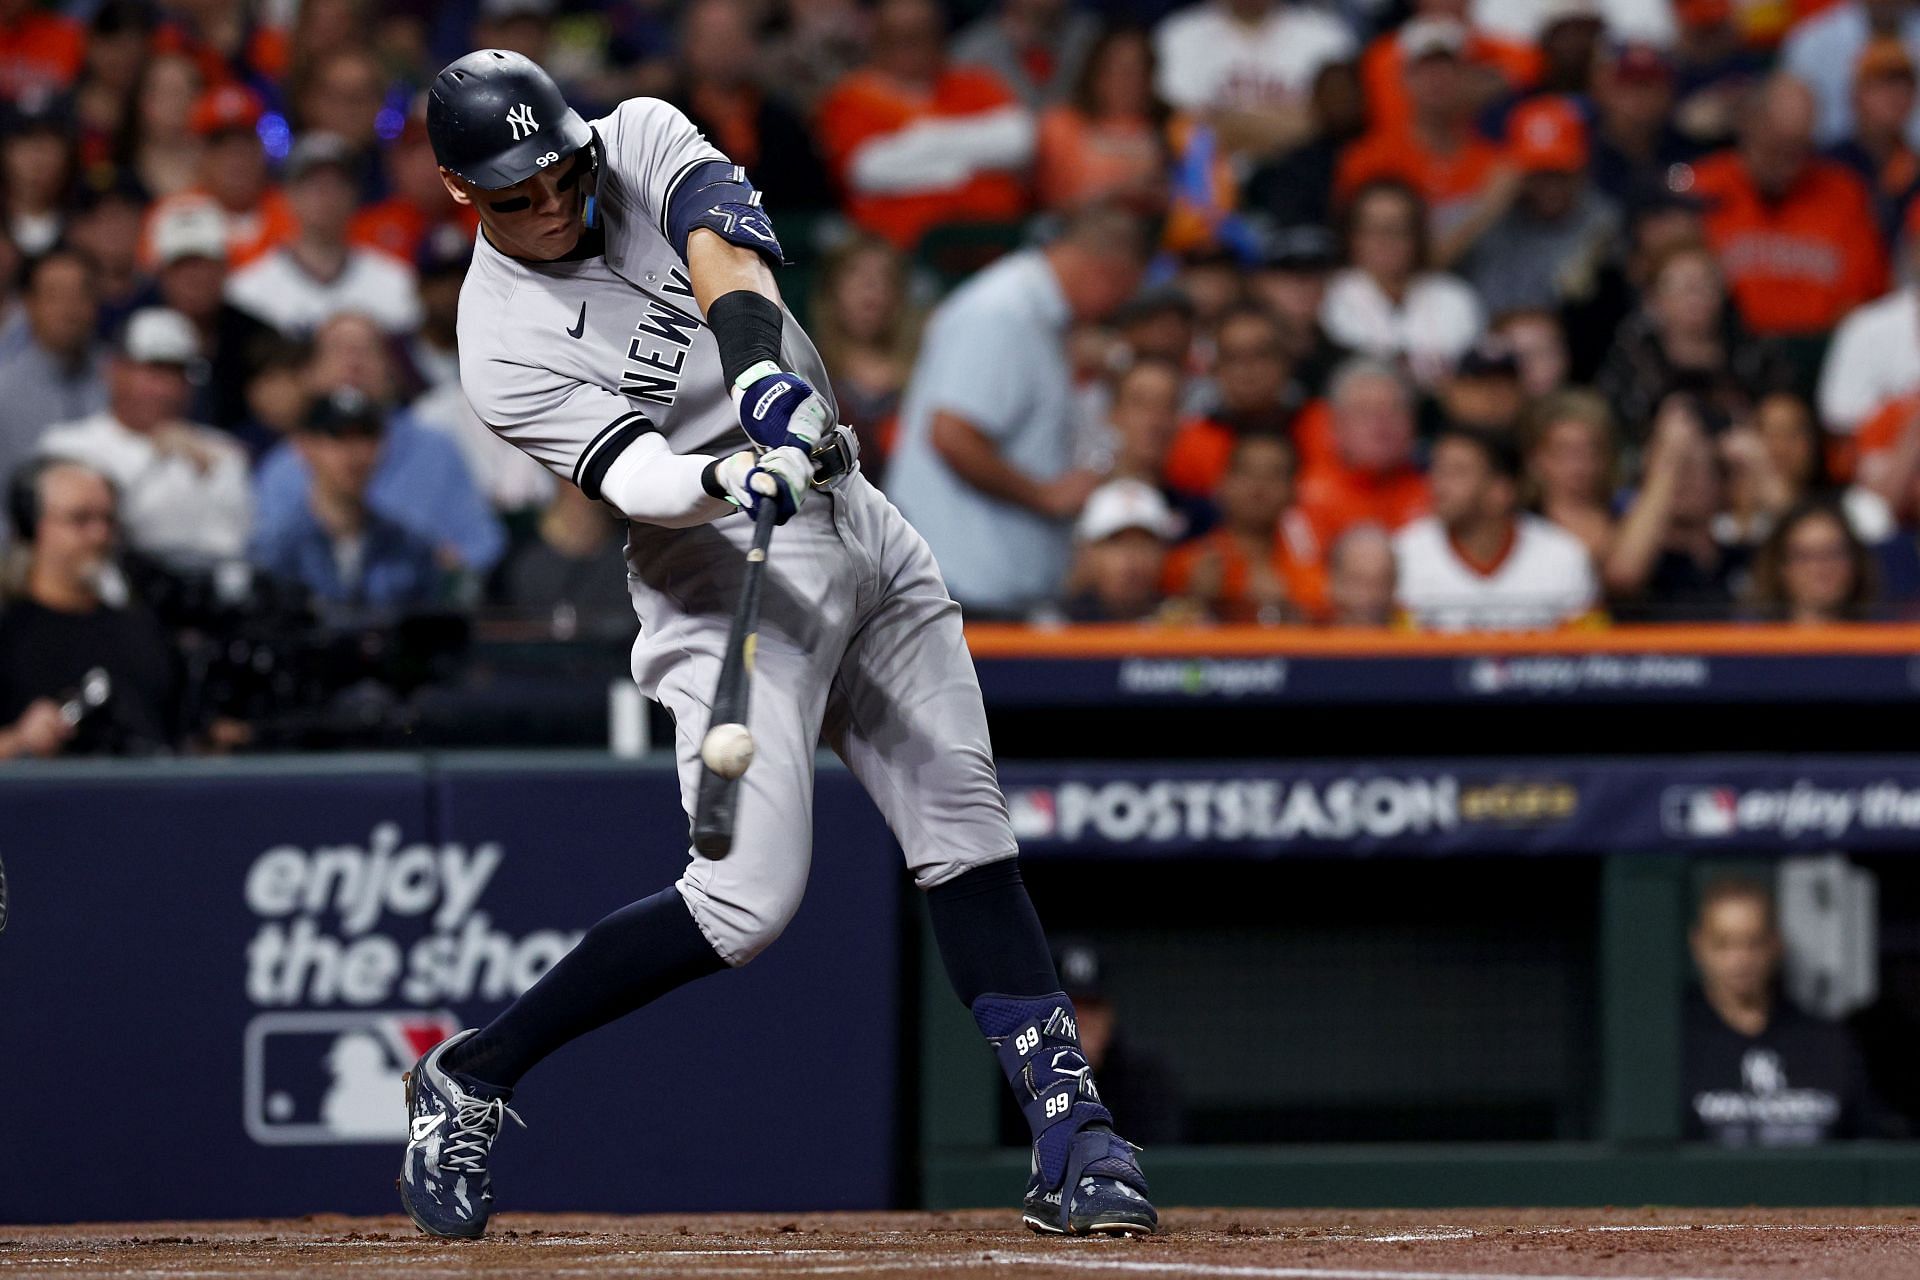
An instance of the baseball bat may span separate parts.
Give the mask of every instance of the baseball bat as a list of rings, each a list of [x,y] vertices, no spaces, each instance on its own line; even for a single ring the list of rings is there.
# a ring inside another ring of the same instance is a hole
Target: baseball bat
[[[750,700],[750,685],[759,619],[761,591],[772,533],[777,519],[777,504],[771,500],[760,503],[742,584],[712,702],[707,733],[710,738],[718,730],[737,727],[744,733]],[[692,839],[696,852],[710,859],[724,858],[731,850],[740,776],[727,777],[706,764],[704,748],[702,773],[697,793]]]

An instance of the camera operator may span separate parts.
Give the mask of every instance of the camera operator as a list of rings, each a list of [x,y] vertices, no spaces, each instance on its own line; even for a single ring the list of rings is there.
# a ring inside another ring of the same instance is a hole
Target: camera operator
[[[39,459],[17,468],[7,488],[7,515],[14,541],[4,602],[0,604],[0,758],[95,753],[143,754],[168,750],[177,736],[179,675],[172,642],[150,613],[138,604],[113,601],[119,577],[112,560],[118,544],[117,497],[108,479],[84,465],[62,459]]]

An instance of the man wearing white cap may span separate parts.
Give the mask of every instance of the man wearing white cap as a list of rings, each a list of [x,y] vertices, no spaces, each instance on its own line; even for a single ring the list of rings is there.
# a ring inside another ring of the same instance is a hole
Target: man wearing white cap
[[[1065,608],[1068,619],[1077,622],[1118,622],[1151,620],[1164,604],[1161,581],[1167,547],[1182,531],[1184,523],[1155,486],[1136,479],[1126,478],[1107,481],[1090,496],[1075,527],[1076,555]]]
[[[201,341],[186,317],[165,308],[145,308],[131,315],[108,376],[108,406],[103,412],[50,428],[40,443],[41,455],[81,462],[111,479],[119,490],[122,529],[129,546],[167,562],[202,563],[243,555],[251,509],[246,453],[225,434],[181,420],[192,393],[189,371],[203,364]]]
[[[210,203],[186,203],[156,213],[152,225],[152,247],[156,263],[159,303],[184,316],[194,327],[207,361],[207,378],[196,388],[191,417],[230,432],[242,426],[250,416],[245,390],[256,368],[256,356],[274,332],[266,325],[225,300],[224,289],[228,276],[228,234],[226,217]]]
[[[295,239],[234,273],[227,286],[228,300],[289,337],[306,337],[333,315],[351,311],[370,315],[389,333],[409,333],[421,320],[415,277],[411,269],[384,254],[350,244],[346,234],[360,198],[355,178],[355,154],[343,137],[315,132],[302,137],[291,150],[286,165],[286,192],[300,223]]]

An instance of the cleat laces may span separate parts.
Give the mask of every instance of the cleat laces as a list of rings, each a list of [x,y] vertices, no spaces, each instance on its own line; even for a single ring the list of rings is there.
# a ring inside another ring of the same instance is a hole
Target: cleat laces
[[[503,1099],[473,1099],[459,1103],[452,1130],[441,1149],[440,1164],[476,1175],[485,1175],[485,1160],[491,1145],[502,1129],[504,1117],[510,1117],[524,1129],[526,1123]]]

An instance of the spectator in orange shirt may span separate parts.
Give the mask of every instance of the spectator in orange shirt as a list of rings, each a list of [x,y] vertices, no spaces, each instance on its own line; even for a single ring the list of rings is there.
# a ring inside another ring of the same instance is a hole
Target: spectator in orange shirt
[[[1893,398],[1862,422],[1854,439],[1857,455],[1855,488],[1877,496],[1900,524],[1910,526],[1920,515],[1920,393]],[[1852,511],[1857,501],[1848,491],[1848,508]]]
[[[1153,47],[1146,33],[1138,28],[1116,27],[1105,31],[1090,48],[1069,100],[1046,111],[1041,117],[1034,171],[1038,202],[1045,209],[1066,211],[1096,202],[1117,201],[1146,212],[1165,204],[1168,156],[1164,129],[1169,112],[1153,93]]]
[[[270,184],[265,149],[257,131],[264,109],[256,96],[242,86],[227,83],[204,94],[193,110],[192,125],[205,142],[199,181],[194,188],[156,202],[148,212],[142,260],[153,262],[152,237],[158,219],[187,203],[211,203],[226,219],[230,269],[239,269],[294,237],[298,224],[287,198]]]
[[[44,11],[33,0],[0,0],[0,101],[11,101],[30,91],[62,90],[70,86],[78,75],[84,62],[86,39],[84,27],[69,17]]]
[[[1541,73],[1541,56],[1536,46],[1469,28],[1461,54],[1468,95],[1476,110],[1531,88]],[[1391,30],[1375,39],[1363,55],[1360,68],[1370,114],[1376,128],[1395,129],[1410,123],[1412,111],[1405,83],[1406,51],[1401,30]],[[1465,25],[1470,24],[1469,0],[1414,0],[1414,18],[1442,19]]]
[[[349,226],[349,240],[354,244],[381,251],[403,262],[414,264],[424,244],[438,229],[449,226],[471,239],[478,229],[478,214],[472,205],[457,204],[446,189],[425,130],[424,117],[417,112],[409,117],[398,138],[387,148],[384,158],[390,194],[385,200],[359,209]]]
[[[1031,117],[1005,85],[983,69],[951,67],[947,64],[943,15],[933,0],[881,0],[873,16],[871,61],[832,89],[819,107],[818,129],[830,162],[845,191],[847,211],[856,223],[910,249],[930,228],[943,222],[1012,220],[1026,213],[1027,195],[1023,174],[1033,155],[1034,129]]]
[[[183,54],[193,60],[207,84],[242,83],[280,84],[285,78],[290,58],[288,29],[264,21],[260,11],[274,7],[247,0],[197,0],[159,5],[162,20],[154,40],[154,52]],[[294,22],[303,50],[330,49],[366,39],[366,14],[360,4],[315,0],[299,4]]]
[[[1870,196],[1864,185],[1842,166],[1814,155],[1812,145],[1816,106],[1811,90],[1790,76],[1777,75],[1768,81],[1746,118],[1739,148],[1704,159],[1696,168],[1694,194],[1707,201],[1706,232],[1729,281],[1731,293],[1749,328],[1760,335],[1820,335],[1831,329],[1851,308],[1878,296],[1886,288],[1887,264]]]
[[[1406,182],[1426,199],[1436,236],[1444,241],[1450,230],[1468,219],[1501,169],[1498,150],[1475,130],[1471,83],[1462,57],[1469,36],[1463,24],[1448,18],[1419,18],[1405,25],[1399,35],[1410,114],[1404,123],[1387,128],[1378,124],[1344,154],[1337,174],[1336,198],[1344,202],[1369,183],[1390,177]],[[1442,264],[1452,261],[1448,246],[1442,245],[1437,258]]]
[[[1297,503],[1321,555],[1353,524],[1372,521],[1394,531],[1427,511],[1427,481],[1414,464],[1415,430],[1411,389],[1393,365],[1363,356],[1350,362],[1336,374],[1328,394],[1331,411],[1330,447],[1321,458],[1310,458],[1300,477]]]
[[[1212,533],[1176,548],[1168,558],[1163,581],[1167,594],[1186,598],[1197,611],[1222,622],[1271,624],[1303,621],[1324,611],[1326,586],[1323,572],[1288,536],[1294,488],[1294,452],[1283,437],[1251,434],[1236,442],[1215,497],[1222,523]]]
[[[1221,482],[1237,440],[1250,434],[1286,435],[1305,398],[1293,381],[1279,324],[1269,312],[1255,305],[1244,305],[1227,314],[1218,329],[1215,374],[1217,403],[1210,411],[1182,426],[1166,459],[1165,474],[1170,488],[1191,498],[1211,495]]]

